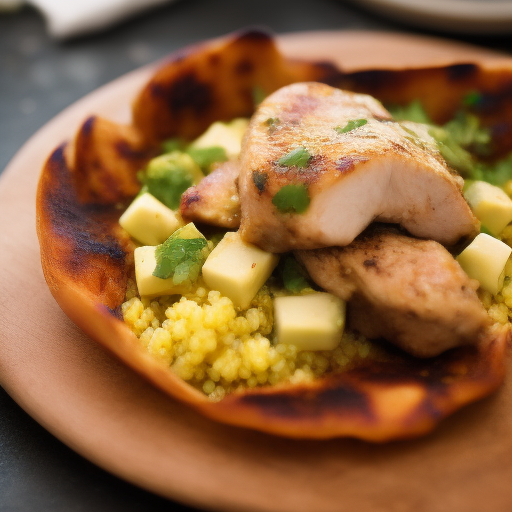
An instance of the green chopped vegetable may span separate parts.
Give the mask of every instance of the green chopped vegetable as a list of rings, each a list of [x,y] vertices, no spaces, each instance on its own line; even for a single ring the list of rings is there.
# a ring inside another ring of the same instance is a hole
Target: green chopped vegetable
[[[399,107],[393,107],[389,109],[395,119],[399,121],[406,120],[430,125],[429,134],[436,140],[439,151],[448,164],[459,172],[466,178],[481,179],[485,173],[472,154],[483,155],[488,154],[491,138],[489,130],[481,127],[479,117],[464,111],[457,112],[452,120],[441,127],[433,125],[419,100],[415,100],[408,105]],[[410,133],[403,125],[403,129]]]
[[[302,213],[307,210],[310,202],[308,191],[306,186],[302,184],[296,185],[284,185],[275,195],[272,200],[272,202],[280,212],[285,213],[292,213],[290,212]]]
[[[266,125],[270,127],[275,127],[278,123],[279,125],[280,120],[277,118],[268,118],[265,122]]]
[[[418,100],[415,100],[407,105],[403,106],[398,105],[388,106],[388,110],[396,121],[410,121],[425,124],[432,124],[432,121],[428,115],[423,107],[422,103]]]
[[[450,132],[443,128],[432,126],[429,130],[429,134],[436,140],[439,151],[448,164],[459,172],[464,176],[473,178],[475,167],[475,162],[471,154],[462,147],[451,134]]]
[[[164,141],[163,141],[161,145],[162,149],[162,153],[170,153],[175,151],[179,151],[183,150],[186,145],[186,144],[182,139],[178,138],[172,138]]]
[[[367,124],[369,122],[365,119],[359,119],[355,120],[349,120],[345,127],[338,126],[334,128],[337,133],[341,134],[349,132]]]
[[[155,253],[156,263],[156,267],[153,272],[153,276],[163,279],[172,278],[175,285],[183,285],[195,283],[200,273],[202,267],[209,253],[207,241],[197,230],[193,224],[188,224],[171,235],[167,240],[157,247]]]
[[[138,174],[138,178],[143,184],[143,188],[150,193],[160,201],[173,210],[179,207],[181,196],[183,192],[197,181],[203,176],[200,169],[195,163],[190,156],[176,151],[172,153],[166,154],[153,159],[149,162],[146,171]]]
[[[208,173],[212,164],[218,162],[224,162],[228,159],[225,148],[221,146],[213,146],[202,148],[195,147],[189,146],[186,151],[186,152],[196,163],[205,173]]]
[[[481,102],[482,98],[482,94],[477,91],[471,91],[463,98],[462,102],[464,106],[472,107],[473,106],[477,105]]]
[[[482,233],[486,234],[490,236],[494,236],[496,239],[496,236],[491,233],[484,225],[481,225],[480,228],[480,233]]]
[[[141,196],[149,191],[147,185],[143,185],[136,196],[137,197]],[[138,173],[137,178],[140,180],[138,181],[142,181],[145,179],[143,175],[141,174],[140,176]]]
[[[279,124],[280,124],[280,120],[277,118],[269,118],[265,121],[265,125],[268,126],[268,130],[269,134],[273,134],[276,130]]]
[[[460,111],[455,114],[454,118],[444,125],[444,129],[450,133],[456,143],[465,148],[469,148],[478,155],[485,156],[489,151],[489,145],[491,141],[491,135],[489,130],[480,126],[480,121],[478,117],[466,112]]]
[[[473,174],[473,179],[485,181],[496,186],[502,186],[507,182],[512,179],[512,153],[493,164],[485,164],[481,163],[476,165]]]
[[[298,147],[280,158],[277,163],[282,166],[289,167],[294,166],[300,168],[305,168],[309,163],[311,156],[307,149],[303,147]]]
[[[268,174],[264,172],[257,171],[253,171],[252,176],[253,182],[256,187],[261,194],[265,189],[266,183],[268,178]]]
[[[308,274],[292,255],[285,258],[282,270],[282,278],[285,289],[293,293],[300,293],[303,289],[311,287]]]

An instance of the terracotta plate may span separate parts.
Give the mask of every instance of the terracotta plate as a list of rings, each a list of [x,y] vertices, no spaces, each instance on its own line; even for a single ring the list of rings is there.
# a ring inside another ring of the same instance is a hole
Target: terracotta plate
[[[0,180],[0,239],[3,245],[0,254],[0,301],[4,313],[0,318],[0,383],[23,408],[52,433],[82,455],[115,474],[156,493],[203,508],[218,510],[258,510],[286,512],[342,510],[375,511],[397,511],[510,512],[512,508],[512,383],[509,375],[502,389],[492,397],[468,407],[442,423],[434,433],[420,440],[378,445],[349,440],[318,442],[288,440],[214,423],[159,392],[85,336],[63,314],[49,293],[41,273],[35,227],[35,192],[39,170],[49,152],[73,132],[88,114],[97,113],[115,120],[127,119],[129,102],[151,73],[151,67],[133,72],[84,98],[51,121],[22,148]],[[409,36],[361,32],[296,34],[279,39],[283,49],[288,55],[335,60],[344,68],[420,66],[466,60],[492,60],[512,66],[512,60],[486,51],[437,40]]]

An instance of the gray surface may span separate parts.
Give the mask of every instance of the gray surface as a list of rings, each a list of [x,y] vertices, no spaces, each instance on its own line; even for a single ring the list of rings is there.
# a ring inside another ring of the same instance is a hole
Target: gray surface
[[[28,8],[16,13],[0,15],[0,170],[4,168],[15,153],[31,135],[64,108],[95,88],[141,65],[145,64],[189,43],[223,34],[248,25],[264,25],[280,33],[305,30],[356,28],[361,29],[407,30],[404,26],[382,20],[364,11],[335,0],[211,0],[183,0],[178,3],[151,11],[112,30],[66,43],[50,41],[45,34],[43,21],[35,11]],[[29,417],[0,388],[0,510],[4,512],[39,511],[66,512],[71,511],[124,512],[172,510],[192,510],[156,497],[127,484],[97,468],[73,452],[49,434]],[[511,38],[485,37],[465,40],[504,50],[511,48]]]

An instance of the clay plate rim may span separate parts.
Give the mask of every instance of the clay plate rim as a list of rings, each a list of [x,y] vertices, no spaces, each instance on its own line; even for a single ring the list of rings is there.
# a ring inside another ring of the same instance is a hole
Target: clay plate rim
[[[425,439],[376,446],[353,440],[313,441],[292,441],[214,423],[159,392],[92,342],[67,319],[50,295],[41,272],[35,228],[35,190],[39,171],[51,149],[68,137],[84,118],[94,112],[119,121],[127,120],[129,102],[154,69],[151,65],[114,81],[75,103],[43,127],[17,154],[0,180],[0,218],[10,220],[0,226],[0,237],[5,248],[0,252],[0,297],[7,314],[0,318],[0,384],[29,414],[62,441],[88,459],[120,477],[163,496],[211,510],[276,510],[280,511],[339,510],[341,502],[347,510],[409,510],[421,503],[426,511],[444,510],[448,503],[453,511],[510,511],[512,500],[506,486],[512,477],[512,394],[509,377],[499,393],[456,414]],[[372,66],[400,68],[478,59],[492,65],[512,65],[509,57],[443,40],[393,34],[354,31],[293,34],[279,38],[286,55],[340,61],[346,71]],[[29,303],[31,316],[24,314]]]

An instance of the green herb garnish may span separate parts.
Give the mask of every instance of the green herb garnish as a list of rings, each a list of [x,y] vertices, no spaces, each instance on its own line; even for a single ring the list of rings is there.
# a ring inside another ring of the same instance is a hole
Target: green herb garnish
[[[281,121],[277,118],[269,118],[265,121],[265,125],[268,126],[268,130],[269,134],[273,134],[276,130],[280,122]]]
[[[202,170],[206,173],[208,173],[210,169],[212,164],[219,162],[223,162],[228,160],[225,149],[221,146],[212,146],[204,148],[196,148],[192,146],[189,146],[186,151]]]
[[[448,164],[466,177],[471,177],[475,167],[475,163],[471,154],[462,147],[450,133],[450,132],[443,128],[431,126],[428,133],[436,140],[439,151]]]
[[[455,114],[454,118],[443,126],[435,126],[425,111],[420,101],[416,100],[407,105],[399,107],[393,107],[389,109],[395,119],[399,121],[405,120],[430,125],[428,132],[435,139],[439,151],[448,164],[462,174],[464,178],[479,179],[486,173],[482,166],[477,162],[472,153],[479,155],[488,155],[491,138],[489,130],[481,127],[479,118],[471,113],[460,111]],[[406,132],[411,133],[407,128],[401,125]]]
[[[178,208],[179,206],[182,193],[194,183],[194,173],[202,174],[193,161],[185,154],[178,152],[173,152],[153,159],[149,162],[145,172],[138,173],[138,177],[142,184],[144,189],[170,208],[174,210]]]
[[[173,233],[167,240],[157,247],[155,253],[156,263],[156,267],[153,272],[153,276],[163,279],[172,278],[174,285],[185,285],[194,283],[197,279],[208,254],[207,240],[203,237],[186,238],[192,229],[199,233],[193,226],[189,224]]]
[[[450,135],[456,143],[465,148],[469,148],[477,154],[483,156],[487,155],[489,151],[489,145],[491,141],[491,135],[489,130],[480,126],[480,121],[478,117],[466,112],[460,111],[455,114],[454,118],[444,125],[443,127]]]
[[[284,185],[275,195],[272,200],[272,202],[281,213],[290,213],[294,212],[298,213],[302,213],[307,210],[310,202],[308,191],[306,186],[302,184],[296,185]]]
[[[502,186],[509,181],[512,180],[512,154],[509,155],[493,164],[485,164],[481,163],[476,165],[472,177],[473,179],[478,180],[485,181],[496,186]]]
[[[388,110],[396,121],[410,121],[425,124],[432,124],[432,121],[428,115],[423,107],[422,103],[418,100],[415,100],[407,105],[402,106],[396,105],[388,106]]]
[[[344,127],[338,126],[334,128],[335,131],[340,134],[347,133],[367,124],[369,120],[365,119],[358,119],[354,120],[349,120],[347,124]]]
[[[186,145],[186,144],[182,139],[178,138],[172,138],[166,140],[162,142],[161,146],[162,150],[162,153],[170,153],[175,151],[179,151],[183,150]]]
[[[285,289],[293,293],[300,293],[303,289],[311,287],[308,274],[292,255],[285,258],[282,271],[282,278]]]
[[[477,91],[472,91],[463,97],[463,98],[462,102],[464,106],[472,107],[476,105],[481,102],[482,98],[482,94]]]
[[[294,166],[300,168],[305,168],[309,163],[311,156],[309,152],[303,147],[298,147],[280,158],[277,163],[282,166],[289,167]]]

